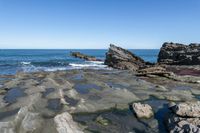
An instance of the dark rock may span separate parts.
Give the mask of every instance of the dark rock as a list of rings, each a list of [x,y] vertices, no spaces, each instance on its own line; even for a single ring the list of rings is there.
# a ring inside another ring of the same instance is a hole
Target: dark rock
[[[139,69],[140,68],[145,66],[146,62],[144,60],[130,52],[130,51],[124,49],[116,46],[112,44],[110,44],[110,46],[109,50],[106,54],[106,57],[105,64],[109,66],[110,67],[116,68],[117,69],[126,70],[130,70],[134,71]]]
[[[158,57],[158,62],[162,64],[177,65],[200,65],[200,44],[194,43],[187,45],[182,44],[176,43],[169,42],[171,43],[165,42],[167,43],[164,43],[160,50]]]
[[[100,59],[98,59],[93,56],[86,55],[79,52],[71,52],[71,56],[74,56],[72,57],[83,59],[89,61],[103,61]]]

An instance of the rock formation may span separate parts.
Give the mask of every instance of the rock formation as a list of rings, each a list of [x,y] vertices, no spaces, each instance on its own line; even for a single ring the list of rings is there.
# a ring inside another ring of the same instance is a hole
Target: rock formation
[[[149,104],[134,103],[133,104],[132,106],[133,110],[138,118],[151,118],[149,117],[153,116],[153,112],[151,106],[147,105]]]
[[[86,55],[79,52],[71,52],[71,56],[74,56],[72,57],[83,59],[89,61],[103,61],[100,59],[98,59],[93,56]]]
[[[189,102],[176,104],[175,106],[171,107],[172,112],[168,115],[167,122],[167,126],[170,133],[179,132],[196,133],[200,132],[200,118],[199,120],[200,114],[200,102],[198,101],[196,102]]]
[[[122,48],[116,46],[112,44],[110,44],[110,46],[109,50],[106,54],[106,57],[105,64],[109,66],[110,67],[117,68],[115,69],[127,70],[125,69],[134,71],[139,69],[140,68],[145,66],[145,61],[139,57],[135,55],[129,51]]]
[[[154,67],[150,67],[138,70],[137,76],[144,76],[155,75],[165,77],[169,77],[167,76],[173,75],[173,72],[168,72],[164,67],[158,66],[152,66]]]
[[[79,128],[77,123],[73,121],[73,119],[71,115],[67,112],[64,112],[64,113],[57,115],[54,119],[55,125],[56,123],[56,128],[58,132],[59,133],[83,133],[83,131]]]
[[[196,44],[192,43],[188,45],[181,44],[177,43],[172,43],[165,42],[167,43],[164,43],[160,50],[158,57],[158,63],[164,64],[175,65],[200,65],[200,44]]]

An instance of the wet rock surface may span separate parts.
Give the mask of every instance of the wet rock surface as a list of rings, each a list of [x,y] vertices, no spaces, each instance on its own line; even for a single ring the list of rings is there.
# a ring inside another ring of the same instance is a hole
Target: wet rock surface
[[[200,65],[200,44],[191,44],[187,45],[175,43],[170,43],[166,42],[166,44],[165,42],[161,48],[160,52],[158,56],[158,62],[163,64],[180,65]]]
[[[58,129],[71,130],[66,127],[61,127],[64,125],[56,124],[55,117],[60,115],[64,117],[69,116],[64,120],[59,117],[58,121],[63,121],[67,123],[70,121],[74,121],[76,130],[83,132],[134,132],[144,132],[149,133],[162,132],[166,132],[167,127],[163,123],[165,114],[169,111],[166,105],[171,101],[177,102],[184,101],[193,101],[198,100],[198,96],[200,95],[199,84],[175,81],[166,77],[155,76],[155,77],[142,76],[138,77],[132,72],[123,70],[71,70],[69,71],[46,72],[30,73],[18,73],[10,80],[3,82],[1,89],[5,92],[0,94],[0,132],[5,133],[9,130],[18,133],[24,132],[45,133],[54,133],[59,132]],[[129,107],[133,104],[138,102],[150,105],[154,114],[150,119],[145,119],[136,117]],[[26,110],[21,117],[20,113],[23,108],[27,108],[27,112]],[[14,89],[21,94],[20,95],[11,93]],[[20,116],[20,120],[15,123],[11,122]],[[9,102],[8,99],[10,99],[15,102]]]

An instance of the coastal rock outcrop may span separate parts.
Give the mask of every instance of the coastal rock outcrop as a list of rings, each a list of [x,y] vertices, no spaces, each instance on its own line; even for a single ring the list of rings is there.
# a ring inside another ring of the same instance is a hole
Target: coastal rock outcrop
[[[146,104],[137,103],[133,103],[132,107],[133,109],[133,110],[138,118],[151,118],[149,117],[153,116],[153,111],[150,105]]]
[[[177,65],[200,65],[200,44],[192,43],[188,45],[181,44],[177,43],[175,43],[169,42],[171,43],[165,42],[161,48],[158,57],[158,63],[162,64]]]
[[[167,122],[167,126],[170,133],[179,132],[197,133],[200,132],[200,105],[199,107],[200,103],[199,101],[195,102],[189,102],[176,104],[176,105],[170,108],[172,110],[170,114],[168,115]]]
[[[96,57],[83,54],[79,52],[71,52],[71,56],[74,56],[72,57],[83,59],[89,61],[103,61],[101,59],[97,59]]]
[[[115,69],[127,70],[125,69],[135,71],[142,67],[144,67],[146,63],[145,62],[144,60],[130,52],[130,51],[124,49],[116,46],[112,44],[110,44],[110,46],[109,50],[106,54],[106,57],[105,64],[109,66],[110,67],[117,68]]]

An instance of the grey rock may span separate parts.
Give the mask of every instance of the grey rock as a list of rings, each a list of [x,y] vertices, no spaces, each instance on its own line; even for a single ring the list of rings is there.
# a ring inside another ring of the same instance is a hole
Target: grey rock
[[[137,117],[140,118],[149,118],[153,116],[153,111],[150,105],[146,104],[137,103],[133,103],[132,107],[133,107],[134,112],[135,112]]]
[[[56,123],[56,128],[58,133],[83,133],[83,131],[79,128],[77,123],[73,121],[73,119],[71,115],[67,112],[63,112],[65,113],[59,114],[54,118],[55,125]]]
[[[134,71],[139,69],[140,67],[144,67],[145,65],[145,61],[139,57],[135,55],[129,51],[122,48],[116,46],[112,44],[110,44],[110,46],[109,50],[106,54],[106,57],[105,64],[109,66],[110,67],[112,67],[118,69],[126,70],[130,70]]]

